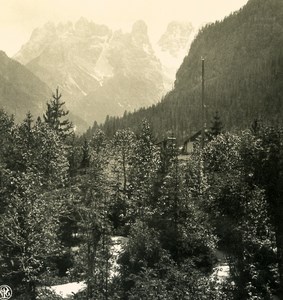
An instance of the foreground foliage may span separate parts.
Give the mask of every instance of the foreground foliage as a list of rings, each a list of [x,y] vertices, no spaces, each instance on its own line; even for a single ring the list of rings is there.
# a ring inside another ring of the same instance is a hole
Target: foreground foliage
[[[202,150],[196,142],[194,152],[185,160],[180,160],[173,136],[156,146],[152,131],[147,121],[143,121],[137,133],[127,130],[117,131],[112,140],[108,140],[102,131],[97,130],[90,140],[82,140],[68,134],[62,135],[62,129],[40,120],[34,122],[30,113],[20,126],[13,123],[13,119],[1,111],[0,116],[1,151],[0,156],[0,217],[0,259],[1,283],[8,284],[13,288],[16,299],[47,299],[56,295],[47,295],[43,287],[70,281],[86,281],[87,289],[75,297],[85,299],[272,299],[272,295],[282,291],[282,253],[283,249],[282,210],[282,133],[280,129],[256,124],[251,129],[235,134],[217,132]],[[230,268],[230,275],[224,282],[214,275],[214,268],[218,263],[215,253],[217,249],[225,253],[226,261]],[[127,240],[114,271],[112,235],[123,235]]]

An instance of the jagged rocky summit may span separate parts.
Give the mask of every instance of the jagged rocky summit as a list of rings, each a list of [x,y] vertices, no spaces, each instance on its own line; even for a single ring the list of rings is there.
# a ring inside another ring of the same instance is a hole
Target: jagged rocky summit
[[[94,121],[102,122],[107,115],[122,115],[125,110],[132,111],[141,107],[150,105],[159,101],[172,85],[177,70],[188,48],[193,30],[191,25],[177,22],[171,23],[157,45],[152,46],[149,38],[147,25],[141,20],[133,24],[131,32],[113,31],[105,25],[99,25],[84,18],[74,23],[70,22],[57,24],[48,23],[41,27],[34,30],[29,41],[23,45],[19,52],[13,58],[24,65],[52,90],[59,86],[70,110],[75,112],[90,124]]]

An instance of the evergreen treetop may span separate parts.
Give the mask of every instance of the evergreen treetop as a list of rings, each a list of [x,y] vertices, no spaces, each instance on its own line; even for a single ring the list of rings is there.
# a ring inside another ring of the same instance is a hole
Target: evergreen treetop
[[[218,112],[217,110],[213,118],[212,125],[210,129],[210,134],[214,137],[222,133],[223,131],[223,127],[224,127]]]
[[[72,132],[73,125],[72,124],[69,120],[65,118],[69,113],[69,111],[64,110],[63,105],[64,107],[65,102],[62,102],[61,99],[62,95],[59,91],[58,86],[56,89],[56,93],[54,94],[53,92],[52,98],[48,104],[47,102],[47,108],[46,112],[43,117],[44,117],[44,121],[62,137],[65,138],[71,134]]]

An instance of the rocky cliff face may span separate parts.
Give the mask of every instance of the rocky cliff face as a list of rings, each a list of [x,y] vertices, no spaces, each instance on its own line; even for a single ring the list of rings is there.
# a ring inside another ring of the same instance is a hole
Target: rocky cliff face
[[[49,23],[41,28],[34,30],[30,39],[13,58],[22,63],[50,87],[54,89],[58,85],[62,88],[65,95],[69,100],[71,105],[83,96],[87,94],[101,85],[105,77],[113,75],[106,67],[101,74],[101,63],[96,71],[96,65],[105,47],[113,33],[105,26],[97,25],[82,18],[75,24],[70,23],[56,25]]]
[[[96,24],[82,18],[77,22],[56,25],[49,23],[33,32],[30,39],[14,57],[36,75],[52,89],[60,87],[70,109],[78,114],[92,124],[94,120],[101,122],[108,115],[121,115],[126,110],[131,110],[152,104],[159,100],[164,93],[162,67],[159,60],[155,55],[149,40],[146,25],[143,21],[138,21],[134,24],[130,33],[124,33],[120,31],[113,32],[106,26]]]
[[[160,48],[162,52],[166,52],[170,54],[171,56],[176,58],[185,51],[187,55],[187,53],[189,49],[189,43],[192,32],[193,33],[194,29],[191,23],[187,23],[174,21],[170,23],[169,23],[165,32],[161,37],[159,41],[158,40],[158,45]]]
[[[182,62],[184,58],[188,52],[193,39],[196,35],[196,31],[191,23],[172,21],[174,22],[169,23],[166,30],[157,43],[154,48],[156,54],[160,60],[162,65],[163,77],[164,85],[166,90],[170,90],[174,82],[176,73]]]

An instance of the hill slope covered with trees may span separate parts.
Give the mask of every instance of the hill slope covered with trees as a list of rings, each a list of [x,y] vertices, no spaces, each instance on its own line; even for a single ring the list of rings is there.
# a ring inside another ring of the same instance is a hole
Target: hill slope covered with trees
[[[283,114],[282,100],[283,68],[283,2],[279,0],[251,0],[241,10],[227,17],[223,21],[208,25],[202,28],[194,41],[188,54],[185,58],[177,73],[174,88],[161,102],[147,109],[141,109],[134,113],[125,113],[123,118],[108,117],[102,128],[110,135],[118,128],[134,127],[141,119],[146,118],[150,120],[158,136],[164,135],[168,130],[172,130],[180,141],[192,133],[200,129],[201,89],[201,57],[205,58],[205,93],[206,113],[208,125],[216,111],[219,111],[222,120],[225,125],[226,129],[243,128],[248,125],[256,118],[262,118],[277,122]]]

